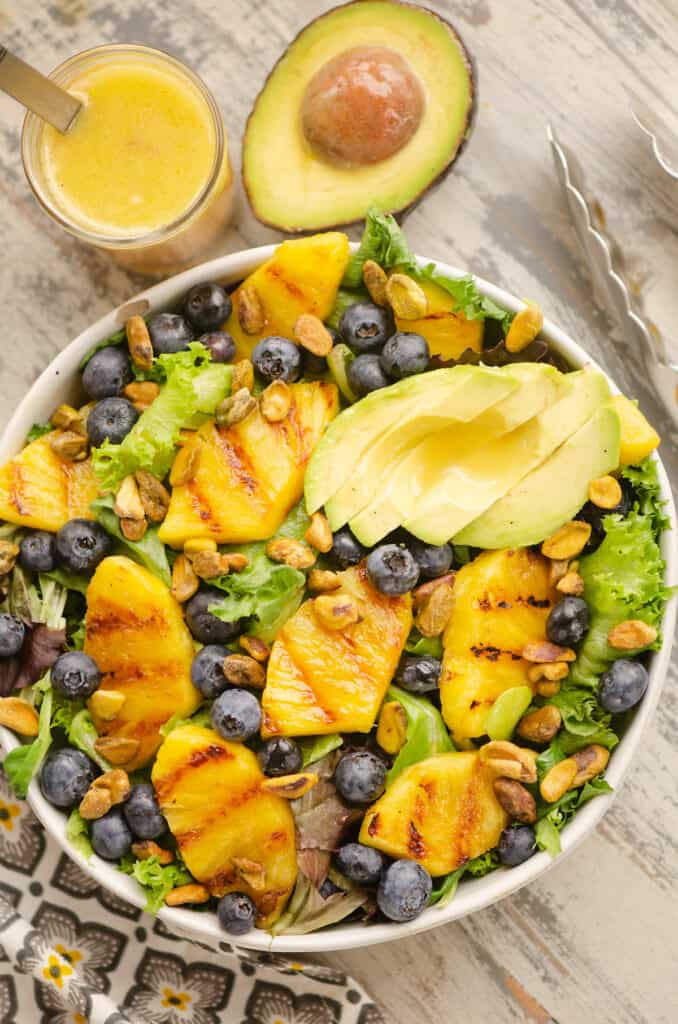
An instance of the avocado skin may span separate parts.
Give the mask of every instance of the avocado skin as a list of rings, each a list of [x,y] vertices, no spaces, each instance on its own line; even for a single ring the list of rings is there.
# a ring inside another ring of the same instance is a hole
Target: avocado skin
[[[478,69],[476,61],[467,48],[461,35],[449,20],[429,8],[399,0],[388,0],[393,5],[425,12],[445,26],[455,40],[469,75],[470,101],[463,132],[445,167],[415,196],[402,206],[381,211],[396,217],[401,224],[419,205],[428,194],[436,192],[444,182],[454,165],[465,150],[473,131],[478,113]],[[330,9],[304,25],[295,36],[270,70],[256,98],[246,122],[243,137],[242,182],[249,205],[257,220],[269,228],[289,234],[307,235],[326,230],[360,224],[365,220],[364,216],[343,220],[333,220],[310,227],[300,228],[267,218],[258,212],[253,192],[244,168],[244,152],[249,128],[258,111],[259,103],[280,63],[303,34],[313,25],[336,11],[360,6],[363,0],[350,0],[350,2]]]

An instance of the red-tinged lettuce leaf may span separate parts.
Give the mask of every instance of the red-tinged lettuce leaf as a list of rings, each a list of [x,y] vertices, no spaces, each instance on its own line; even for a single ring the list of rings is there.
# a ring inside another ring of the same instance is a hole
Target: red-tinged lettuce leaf
[[[310,880],[300,873],[294,890],[286,911],[275,924],[271,930],[272,934],[301,935],[310,933],[337,923],[361,908],[367,916],[375,912],[374,899],[372,894],[350,882],[336,872],[331,871],[332,880],[340,889],[324,898]]]
[[[307,794],[292,803],[297,835],[297,859],[299,870],[318,889],[327,876],[332,853],[336,850],[347,827],[360,817],[360,811],[349,806],[341,800],[332,781],[338,755],[333,753],[314,764],[313,769],[319,776],[319,781]]]
[[[46,671],[50,669],[64,649],[66,638],[66,628],[53,629],[41,622],[28,627],[22,650],[18,656],[0,661],[0,696],[8,696],[11,692],[31,685],[43,677]]]

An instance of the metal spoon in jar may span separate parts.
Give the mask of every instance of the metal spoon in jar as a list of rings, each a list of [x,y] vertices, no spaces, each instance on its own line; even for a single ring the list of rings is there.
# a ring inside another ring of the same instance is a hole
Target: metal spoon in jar
[[[80,101],[35,69],[11,53],[0,44],[0,90],[11,96],[35,114],[52,125],[59,131],[65,134],[70,128],[82,105]]]

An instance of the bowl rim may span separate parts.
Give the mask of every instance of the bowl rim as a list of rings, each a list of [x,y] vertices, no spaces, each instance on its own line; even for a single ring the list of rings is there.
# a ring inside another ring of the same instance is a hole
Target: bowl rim
[[[488,906],[513,893],[560,862],[593,831],[611,805],[639,745],[642,733],[654,712],[667,674],[675,626],[677,599],[675,595],[668,601],[662,625],[663,646],[651,656],[649,688],[613,755],[606,775],[615,791],[585,805],[561,833],[562,852],[555,859],[541,851],[518,867],[498,869],[483,878],[467,879],[447,907],[429,907],[420,917],[409,923],[341,924],[307,935],[272,936],[257,929],[237,941],[240,948],[270,953],[322,953],[364,947],[411,936],[451,922]],[[278,243],[228,254],[196,266],[145,289],[95,322],[66,346],[42,372],[16,408],[0,438],[0,461],[4,461],[20,451],[31,423],[49,416],[63,398],[83,356],[98,342],[117,331],[131,314],[173,308],[190,287],[210,279],[228,284],[239,281],[271,255]],[[37,817],[49,833],[86,874],[124,900],[142,909],[146,901],[136,882],[94,854],[89,861],[65,838],[66,815],[45,801],[36,780],[31,781],[27,798]],[[158,916],[172,932],[225,949],[233,948],[229,938],[220,928],[215,915],[178,908],[163,908]],[[661,490],[670,524],[662,538],[662,552],[666,565],[667,583],[678,582],[678,525],[669,480],[660,458],[655,453]],[[541,333],[572,366],[590,365],[605,375],[614,394],[620,391],[608,374],[568,334],[547,318]],[[473,274],[478,289],[505,309],[517,312],[524,304],[508,292]],[[441,261],[418,258],[421,267],[433,262],[438,272],[457,279],[468,273]],[[17,738],[0,726],[0,740],[6,752],[19,744]]]

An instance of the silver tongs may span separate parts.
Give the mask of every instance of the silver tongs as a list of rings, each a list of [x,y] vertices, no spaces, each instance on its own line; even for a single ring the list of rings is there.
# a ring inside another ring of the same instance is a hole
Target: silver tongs
[[[629,288],[613,262],[613,245],[600,226],[594,226],[594,220],[583,194],[584,177],[575,155],[557,140],[553,129],[549,124],[547,134],[552,150],[557,175],[565,197],[572,222],[592,276],[598,300],[606,311],[620,326],[626,343],[625,361],[633,372],[634,384],[644,397],[640,404],[647,407],[651,416],[655,409],[664,424],[654,423],[659,429],[663,424],[667,449],[675,442],[678,431],[678,365],[671,357],[661,337],[652,330],[644,318],[634,309]]]

